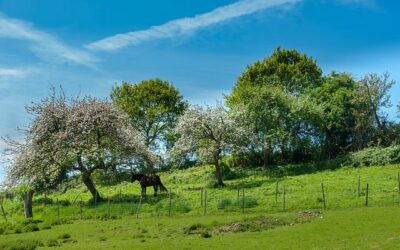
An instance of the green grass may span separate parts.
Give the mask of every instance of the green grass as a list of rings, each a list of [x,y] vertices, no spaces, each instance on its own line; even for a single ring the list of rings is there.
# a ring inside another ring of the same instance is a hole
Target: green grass
[[[62,249],[129,249],[133,246],[139,246],[144,249],[202,249],[206,248],[257,249],[397,249],[400,244],[398,233],[400,228],[400,208],[397,176],[400,169],[400,164],[381,167],[343,168],[294,176],[279,177],[278,182],[279,192],[275,202],[276,175],[269,172],[252,170],[231,172],[224,188],[213,188],[214,178],[212,167],[201,167],[178,171],[162,173],[161,178],[165,186],[172,189],[171,217],[169,217],[169,202],[167,193],[152,198],[152,189],[148,190],[148,196],[143,202],[138,220],[136,214],[140,190],[138,183],[124,183],[114,186],[99,186],[100,193],[111,200],[110,207],[107,201],[94,206],[85,187],[80,184],[64,193],[53,193],[48,195],[48,204],[43,205],[44,195],[35,195],[34,220],[24,220],[22,201],[6,199],[3,205],[8,217],[8,224],[0,217],[0,249],[39,249],[56,247]],[[207,203],[206,216],[204,206],[201,202],[201,188],[207,191]],[[324,183],[327,209],[323,209],[321,183]],[[369,183],[369,207],[365,207],[366,183]],[[283,185],[285,185],[285,212],[283,212]],[[361,181],[360,198],[358,194],[358,180],[359,176]],[[80,200],[83,204],[82,209],[82,220],[79,207]],[[322,211],[307,213],[299,213],[303,211]],[[57,198],[60,205],[58,214]]]
[[[324,212],[312,218],[303,218],[304,222],[295,220],[307,215],[300,215],[295,212],[288,213],[258,214],[249,215],[229,214],[225,216],[212,215],[200,216],[193,216],[161,217],[156,220],[149,218],[136,219],[131,217],[108,221],[91,220],[75,221],[74,223],[55,226],[50,230],[10,235],[0,235],[0,249],[9,249],[16,245],[21,247],[13,249],[50,249],[55,246],[59,249],[132,249],[132,247],[143,249],[284,249],[398,249],[400,245],[400,209],[396,207],[376,207],[372,208],[356,208],[332,210]],[[238,231],[221,229],[231,228],[238,224],[245,228]]]
[[[361,207],[365,205],[366,184],[369,183],[369,206],[382,206],[399,205],[398,181],[397,175],[400,170],[400,164],[381,167],[369,167],[359,168],[345,167],[339,169],[294,176],[279,177],[277,201],[275,201],[276,178],[264,171],[242,171],[235,174],[238,178],[224,181],[227,185],[223,188],[211,188],[214,182],[213,167],[201,167],[178,171],[169,172],[160,174],[164,185],[172,189],[171,214],[174,216],[182,214],[193,215],[199,215],[204,213],[204,205],[201,201],[201,188],[205,188],[207,192],[207,214],[241,213],[243,203],[242,196],[244,187],[244,205],[246,213],[267,212],[277,212],[283,210],[283,185],[285,185],[285,210],[290,211],[309,209],[323,209],[323,202],[321,188],[321,182],[324,186],[327,209]],[[104,197],[111,199],[110,208],[107,201],[93,206],[90,195],[82,184],[64,193],[51,193],[48,198],[51,204],[43,205],[43,195],[35,195],[34,214],[35,218],[45,220],[58,219],[58,209],[56,203],[57,198],[60,204],[59,209],[61,218],[80,219],[80,211],[79,202],[83,201],[82,214],[83,218],[96,218],[107,219],[110,211],[110,216],[117,217],[130,215],[135,217],[139,200],[140,187],[138,183],[130,183],[124,182],[115,186],[99,186],[99,190]],[[152,196],[153,190],[148,188],[148,197],[144,199],[140,211],[140,217],[165,216],[169,214],[169,206],[168,195],[164,193],[156,197]],[[6,199],[4,203],[4,208],[10,221],[17,221],[23,218],[23,210],[22,201],[16,199],[12,200]],[[358,180],[359,176],[361,181],[360,198],[358,194]],[[238,188],[241,188],[238,200]]]

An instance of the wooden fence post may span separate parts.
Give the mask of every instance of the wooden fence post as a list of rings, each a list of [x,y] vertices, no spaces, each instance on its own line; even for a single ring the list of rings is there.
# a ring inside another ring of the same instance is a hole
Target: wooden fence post
[[[238,188],[237,191],[237,201],[239,207],[240,205],[240,188]]]
[[[323,201],[324,209],[326,209],[326,201],[325,196],[324,187],[323,183],[321,183],[322,195]]]
[[[119,195],[119,203],[121,203],[122,198],[121,200],[122,196],[122,193],[120,188]]]
[[[204,215],[206,215],[207,211],[207,189],[205,189],[204,192],[204,198],[205,196],[204,201]]]
[[[143,196],[141,194],[139,201],[137,209],[136,218],[138,219],[139,218],[140,208]]]
[[[169,194],[169,216],[171,216],[172,204],[171,197],[172,195],[172,191],[170,187]]]
[[[108,198],[108,216],[110,219],[110,198]]]
[[[203,195],[204,189],[202,186],[201,191],[201,198],[200,196],[201,200],[201,209],[203,206]]]
[[[277,203],[278,199],[278,193],[279,189],[278,191],[279,185],[279,181],[277,177],[276,181],[275,196],[275,203]]]
[[[242,188],[242,213],[244,213],[245,205],[245,188]]]
[[[82,221],[83,216],[82,215],[82,197],[79,204],[80,204],[80,218]]]
[[[57,216],[60,217],[60,207],[59,200],[57,197]]]
[[[45,192],[44,195],[44,205],[46,208],[47,198],[47,192]]]
[[[2,214],[6,222],[8,221],[6,215],[3,205],[3,203],[4,197],[1,197],[0,205],[1,207]]]
[[[367,182],[366,187],[366,195],[365,206],[368,206],[368,200],[369,196],[368,198],[369,194],[369,186]]]
[[[285,211],[286,201],[286,199],[285,194],[286,196],[285,184],[283,184],[283,211]]]
[[[361,185],[360,175],[359,174],[358,181],[358,197],[362,196],[361,195],[361,189],[360,185]]]

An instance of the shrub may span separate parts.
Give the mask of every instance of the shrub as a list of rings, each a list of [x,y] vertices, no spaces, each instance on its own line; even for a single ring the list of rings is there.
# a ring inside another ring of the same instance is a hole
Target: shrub
[[[379,166],[384,165],[395,164],[400,163],[400,145],[394,145],[396,146],[385,147],[387,148],[375,147],[369,148],[350,154],[344,164],[348,166],[358,167],[363,166]]]

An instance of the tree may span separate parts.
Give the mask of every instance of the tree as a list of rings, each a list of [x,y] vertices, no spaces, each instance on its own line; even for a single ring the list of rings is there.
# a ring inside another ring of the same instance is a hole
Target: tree
[[[282,155],[282,159],[292,159],[298,162],[315,150],[310,149],[315,131],[316,125],[314,120],[318,117],[316,113],[320,110],[309,99],[309,93],[314,89],[322,84],[322,71],[313,59],[294,50],[282,50],[278,47],[271,56],[262,61],[258,61],[248,67],[238,79],[231,95],[227,97],[227,104],[233,110],[239,107],[245,107],[246,112],[250,118],[249,120],[252,124],[253,131],[257,136],[259,144],[252,147],[257,151],[262,151],[262,156],[265,167],[273,151]]]
[[[156,148],[161,145],[156,142],[162,142],[161,144],[169,143],[168,138],[172,138],[170,135],[171,130],[175,125],[177,118],[183,113],[187,106],[187,103],[183,99],[178,90],[165,81],[158,79],[149,79],[136,84],[130,84],[125,82],[120,86],[113,88],[111,95],[112,100],[116,106],[127,113],[134,128],[140,132],[144,139],[144,145],[151,147]]]
[[[42,191],[54,187],[59,183],[66,178],[64,166],[56,166],[55,162],[50,162],[48,157],[44,157],[44,150],[36,144],[36,145],[31,142],[28,144],[23,144],[10,139],[6,139],[9,148],[5,150],[7,155],[12,157],[12,163],[7,170],[6,182],[5,183],[7,188],[18,186],[18,193],[23,197],[25,217],[29,218],[33,217],[32,205],[32,201],[35,191]]]
[[[199,106],[192,106],[178,119],[178,123],[174,130],[179,136],[179,138],[170,152],[172,156],[177,157],[188,154],[194,154],[204,162],[212,162],[215,167],[215,173],[218,186],[224,186],[223,177],[220,162],[221,157],[235,148],[240,148],[247,140],[251,138],[251,133],[246,127],[239,123],[240,113],[230,114],[221,106],[203,108]]]
[[[356,95],[354,101],[358,106],[357,111],[355,114],[356,118],[356,130],[357,148],[359,149],[367,146],[371,141],[379,144],[388,145],[390,142],[387,131],[389,123],[386,113],[381,109],[391,107],[390,98],[388,92],[395,82],[390,79],[390,74],[387,72],[381,75],[375,74],[367,74],[359,81]]]
[[[232,94],[226,98],[229,106],[239,103],[243,103],[249,100],[248,98],[257,87],[268,86],[278,86],[291,95],[297,95],[307,93],[310,89],[314,89],[322,84],[322,71],[318,66],[313,58],[309,57],[305,54],[301,54],[295,50],[286,50],[278,47],[271,55],[262,61],[258,61],[251,65],[242,73],[233,89]]]
[[[340,73],[332,72],[331,74],[323,78],[323,83],[321,86],[314,89],[311,94],[312,100],[323,109],[319,125],[323,149],[323,156],[328,158],[335,157],[342,150],[349,151],[349,149],[353,144],[356,122],[354,113],[357,112],[357,105],[355,105],[354,100],[356,94],[357,84],[351,75],[344,73]]]
[[[390,100],[390,96],[388,94],[388,90],[395,84],[394,80],[390,80],[390,75],[387,71],[381,76],[374,74],[367,74],[361,79],[360,84],[361,82],[360,91],[365,92],[365,96],[372,112],[378,128],[383,129],[384,124],[382,120],[385,120],[386,116],[384,113],[380,112],[380,108],[387,108],[391,106]]]
[[[8,170],[9,174],[7,179],[12,183],[18,183],[22,181],[28,181],[33,184],[33,191],[36,183],[42,183],[42,178],[48,179],[47,183],[55,183],[60,173],[64,172],[80,174],[84,183],[94,198],[100,199],[101,197],[91,179],[91,174],[95,171],[101,169],[105,170],[117,165],[132,164],[139,162],[156,162],[155,158],[142,143],[139,133],[130,126],[128,117],[116,109],[111,103],[88,97],[68,100],[62,95],[56,96],[54,91],[51,96],[38,103],[27,107],[28,112],[34,116],[33,122],[25,132],[25,143],[16,147],[10,146],[13,150],[14,159]]]

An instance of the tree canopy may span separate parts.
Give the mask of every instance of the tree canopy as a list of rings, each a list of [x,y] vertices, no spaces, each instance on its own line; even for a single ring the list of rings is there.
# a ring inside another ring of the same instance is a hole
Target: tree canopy
[[[127,116],[116,109],[108,102],[89,97],[67,100],[63,94],[56,96],[54,92],[50,97],[28,107],[27,111],[34,116],[33,122],[25,132],[25,144],[10,143],[10,152],[14,154],[14,160],[8,170],[7,179],[11,185],[17,183],[25,182],[34,189],[45,181],[50,184],[55,182],[63,172],[79,173],[84,183],[94,198],[101,198],[90,177],[95,170],[109,168],[116,165],[127,164],[133,164],[139,162],[153,162],[157,160],[141,142],[140,134],[131,127]]]
[[[144,144],[153,148],[157,148],[164,144],[171,143],[170,138],[171,129],[174,127],[178,116],[182,114],[186,108],[187,104],[178,90],[167,82],[159,79],[149,79],[136,84],[132,84],[125,82],[122,85],[114,87],[111,93],[111,98],[116,106],[128,114],[132,126],[139,131],[144,139]]]
[[[221,106],[204,108],[199,106],[191,106],[179,119],[175,131],[179,136],[179,138],[170,152],[172,156],[179,157],[186,154],[194,154],[204,162],[215,164],[217,184],[223,186],[223,177],[220,162],[221,157],[235,148],[245,145],[245,141],[251,139],[251,132],[239,122],[240,113],[230,114]]]

